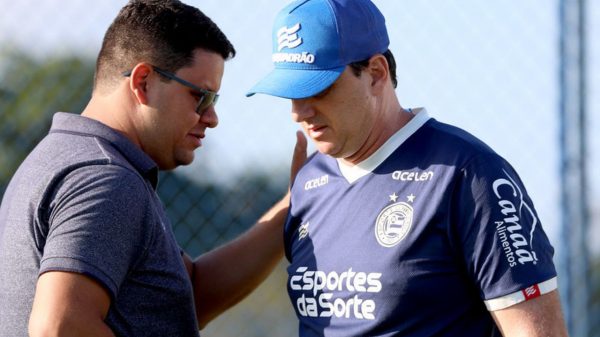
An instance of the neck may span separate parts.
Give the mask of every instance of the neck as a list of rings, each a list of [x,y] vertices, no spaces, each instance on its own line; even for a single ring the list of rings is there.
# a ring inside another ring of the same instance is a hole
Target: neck
[[[127,100],[120,96],[123,94],[118,90],[113,91],[113,92],[106,94],[93,93],[92,97],[81,115],[100,122],[123,134],[135,144],[141,146],[136,133],[134,132],[133,121],[131,120],[132,110],[130,106],[128,106]]]
[[[399,130],[407,124],[414,116],[412,113],[402,108],[399,103],[394,93],[388,101],[383,101],[376,110],[375,122],[364,143],[356,153],[342,159],[343,162],[351,166],[358,164],[368,158],[374,153],[389,139]]]

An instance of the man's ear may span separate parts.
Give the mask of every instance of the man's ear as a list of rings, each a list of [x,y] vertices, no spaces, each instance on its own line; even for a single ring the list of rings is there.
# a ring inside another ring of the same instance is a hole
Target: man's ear
[[[382,92],[386,84],[389,80],[389,67],[386,58],[381,54],[376,54],[369,59],[369,64],[367,70],[372,78],[371,87],[374,94],[378,94]]]
[[[139,63],[133,68],[131,72],[129,85],[130,89],[136,97],[140,104],[148,104],[148,91],[147,89],[149,76],[152,72],[152,68],[149,64],[145,63]]]

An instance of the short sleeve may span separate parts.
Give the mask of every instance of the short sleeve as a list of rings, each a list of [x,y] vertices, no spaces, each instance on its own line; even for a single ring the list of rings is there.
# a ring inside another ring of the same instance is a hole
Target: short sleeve
[[[77,169],[66,176],[58,186],[49,205],[48,214],[49,227],[40,268],[40,274],[50,271],[66,271],[84,274],[97,280],[107,289],[114,299],[120,286],[130,269],[145,252],[152,232],[147,217],[149,205],[147,198],[148,193],[146,184],[142,178],[127,168],[111,165],[101,166],[88,166]]]
[[[481,296],[489,310],[501,309],[556,289],[556,272],[553,262],[554,251],[543,228],[533,204],[515,170],[503,159],[496,155],[486,155],[471,160],[460,172],[451,204],[453,237],[457,240],[469,275],[480,291]]]

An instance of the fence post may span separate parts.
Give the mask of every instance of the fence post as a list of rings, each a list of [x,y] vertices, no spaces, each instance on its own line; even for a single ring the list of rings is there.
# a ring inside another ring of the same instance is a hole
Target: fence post
[[[559,257],[559,279],[565,317],[570,334],[574,337],[585,337],[589,335],[590,284],[589,257],[587,236],[589,227],[589,221],[587,199],[586,150],[586,39],[585,0],[561,0],[559,12],[560,21],[560,168],[562,217],[561,222],[561,240],[558,247]]]

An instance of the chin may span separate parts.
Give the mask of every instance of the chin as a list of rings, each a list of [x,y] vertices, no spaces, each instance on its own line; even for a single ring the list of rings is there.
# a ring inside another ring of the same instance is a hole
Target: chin
[[[164,164],[160,165],[158,165],[159,170],[162,171],[169,171],[174,169],[179,165],[172,164],[174,165],[168,164],[166,165]]]
[[[158,164],[158,168],[162,171],[167,171],[172,170],[180,166],[186,166],[192,163],[193,161],[193,156],[190,158],[174,158],[174,161],[169,162],[167,163],[163,162]]]
[[[194,158],[194,156],[193,152],[189,155],[177,157],[175,159],[175,166],[185,166],[189,165],[193,162]]]
[[[333,157],[337,158],[339,155],[339,150],[334,147],[330,144],[324,144],[320,145],[317,145],[317,149],[320,153]]]

